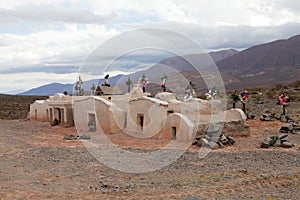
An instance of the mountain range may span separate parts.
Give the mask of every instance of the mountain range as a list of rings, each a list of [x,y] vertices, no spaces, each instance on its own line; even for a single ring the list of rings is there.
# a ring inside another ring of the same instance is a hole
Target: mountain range
[[[233,50],[235,49],[223,50],[209,53],[211,59],[208,59],[207,54],[196,54],[183,56],[186,58],[177,56],[165,59],[160,62],[151,69],[145,71],[141,71],[135,74],[129,75],[135,83],[143,73],[151,75],[155,74],[156,69],[162,66],[167,66],[180,73],[188,79],[192,81],[200,88],[205,87],[204,82],[201,77],[195,76],[195,71],[191,63],[187,62],[185,58],[191,61],[202,66],[209,67],[213,60],[221,73],[226,90],[239,89],[255,87],[270,86],[279,83],[290,83],[300,79],[300,34],[284,40],[279,40],[264,44],[257,45],[241,51]],[[74,85],[72,84],[65,84],[53,83],[23,92],[19,95],[51,95],[55,93],[67,91],[68,93],[72,93]],[[86,91],[89,91],[92,84],[103,83],[104,79],[85,81],[82,86]],[[129,76],[118,75],[118,76],[110,78],[110,83],[113,85],[121,81],[125,82]],[[125,90],[125,86],[123,86],[123,91]]]

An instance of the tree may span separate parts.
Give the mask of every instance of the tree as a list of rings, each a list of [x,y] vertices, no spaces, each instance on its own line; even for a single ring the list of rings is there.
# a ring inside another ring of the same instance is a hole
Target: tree
[[[127,82],[126,80],[126,84],[128,87],[128,94],[130,92],[131,88],[132,82],[129,76]]]
[[[64,95],[68,95],[68,92],[66,91],[63,92]]]

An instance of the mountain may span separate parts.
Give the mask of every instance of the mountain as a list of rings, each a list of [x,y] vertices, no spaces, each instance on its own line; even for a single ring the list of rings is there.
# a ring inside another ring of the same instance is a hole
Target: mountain
[[[56,83],[52,83],[50,84],[45,85],[35,88],[31,89],[27,91],[20,93],[17,94],[19,95],[23,95],[42,96],[48,96],[52,95],[56,93],[62,93],[66,90],[68,94],[73,94],[74,84],[66,84]],[[104,79],[92,79],[94,80],[89,80],[87,81],[83,80],[83,84],[81,86],[87,94],[89,94],[91,89],[90,89],[93,84],[96,86],[99,84],[100,86],[104,81]],[[112,85],[113,85],[117,84],[118,80],[123,76],[121,75],[116,75],[118,76],[111,77],[109,80]]]
[[[298,35],[285,40],[280,40],[261,45],[257,45],[240,52],[230,57],[220,60],[216,63],[222,75],[227,88],[244,88],[273,85],[279,83],[290,83],[300,79],[300,35]]]
[[[65,91],[69,92],[67,93],[72,93],[73,84],[66,84],[56,83],[53,83],[45,85],[35,88],[29,90],[18,94],[19,95],[24,95],[41,96],[47,96],[52,95],[56,93],[61,93]]]
[[[162,61],[158,63],[162,65],[168,66],[180,72],[188,71],[194,69],[192,63],[195,63],[198,66],[203,66],[203,68],[209,66],[212,62],[216,62],[226,58],[234,55],[238,53],[238,51],[233,49],[228,49],[230,50],[223,50],[214,52],[199,54],[195,54],[187,55],[183,57],[181,56],[177,56],[169,58],[162,60]],[[191,63],[190,63],[185,59],[188,59]]]

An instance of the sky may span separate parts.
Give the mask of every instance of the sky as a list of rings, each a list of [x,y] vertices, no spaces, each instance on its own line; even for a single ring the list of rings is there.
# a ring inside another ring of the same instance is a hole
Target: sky
[[[110,39],[126,32],[143,28],[159,28],[166,29],[181,33],[197,42],[207,51],[211,51],[234,48],[240,50],[259,44],[273,41],[279,39],[286,39],[300,33],[300,5],[298,0],[229,0],[225,1],[221,0],[155,0],[149,1],[137,0],[31,0],[0,0],[0,93],[12,93],[22,90],[26,90],[54,82],[65,83],[74,83],[78,76],[78,72],[86,59],[95,49]],[[127,69],[119,67],[111,71],[111,75],[119,73],[128,73]],[[85,78],[102,78],[100,74],[90,74]],[[128,43],[133,44],[139,40],[133,37]],[[123,64],[129,64],[128,59]],[[131,65],[133,66],[135,62],[131,61]]]

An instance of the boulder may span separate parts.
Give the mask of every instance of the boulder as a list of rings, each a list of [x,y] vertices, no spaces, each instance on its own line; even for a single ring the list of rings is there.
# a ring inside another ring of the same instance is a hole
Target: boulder
[[[78,138],[82,140],[88,140],[92,138],[88,135],[83,135]]]
[[[276,142],[271,146],[277,147],[281,147],[282,142],[280,141],[282,140],[276,140]]]
[[[285,115],[281,115],[280,120],[283,122],[287,122],[287,119]]]
[[[292,148],[293,146],[293,144],[287,141],[284,141],[281,145],[281,147],[286,148]]]
[[[269,148],[270,147],[270,143],[271,139],[269,138],[265,138],[262,143],[261,146],[261,148]]]
[[[283,127],[282,125],[279,131],[283,133],[286,133],[294,131],[293,130],[293,125],[289,123],[286,123],[288,124],[284,124]]]
[[[288,134],[281,134],[277,137],[281,140],[285,138],[288,137]]]

